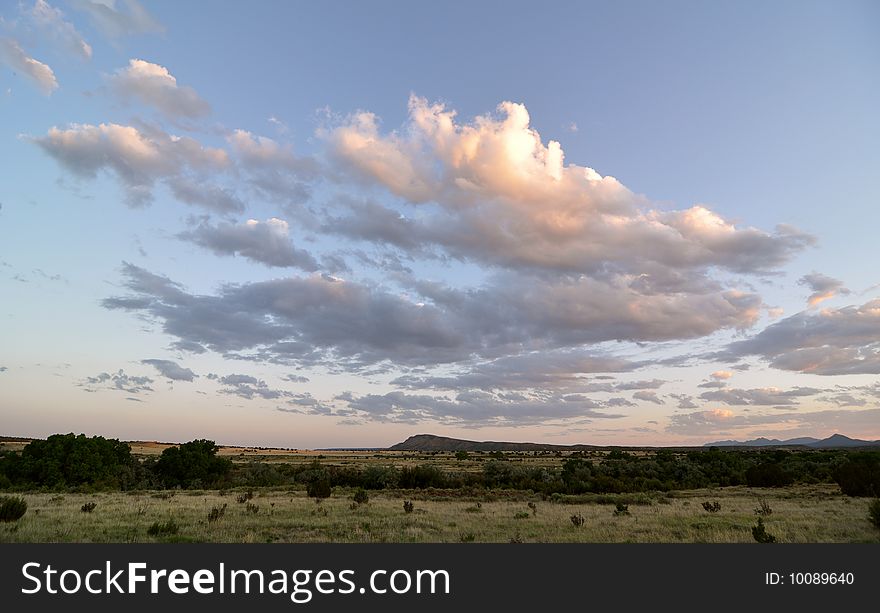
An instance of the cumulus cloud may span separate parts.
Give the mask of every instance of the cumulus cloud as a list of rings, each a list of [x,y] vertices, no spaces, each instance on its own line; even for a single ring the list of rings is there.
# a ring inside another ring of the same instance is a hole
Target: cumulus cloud
[[[94,392],[100,389],[108,389],[122,391],[133,394],[153,391],[152,387],[153,379],[145,376],[135,376],[126,374],[123,369],[119,369],[116,373],[112,373],[103,372],[93,377],[88,377],[78,384],[88,392]]]
[[[851,305],[837,309],[826,308],[817,312],[805,311],[791,316],[769,326],[752,338],[731,343],[726,349],[713,355],[716,359],[737,359],[747,356],[760,356],[776,368],[822,375],[861,374],[880,374],[880,300],[872,300],[860,306]]]
[[[813,272],[800,278],[797,283],[807,287],[812,293],[807,300],[809,306],[814,307],[824,301],[839,295],[846,295],[850,294],[850,290],[844,287],[842,281],[833,278],[817,272]]]
[[[16,40],[6,37],[0,37],[0,62],[5,64],[14,71],[19,72],[30,78],[45,95],[50,95],[59,85],[52,69],[46,64],[28,56]]]
[[[156,181],[182,176],[186,174],[222,170],[230,164],[226,151],[203,146],[192,138],[171,135],[157,129],[142,131],[130,126],[103,123],[99,125],[73,124],[65,129],[52,127],[46,136],[31,139],[71,173],[82,177],[93,178],[102,170],[111,172],[125,185],[127,202],[131,206],[143,206],[152,201],[152,190]]]
[[[319,265],[307,251],[295,248],[289,236],[289,225],[285,220],[271,218],[264,222],[250,219],[241,224],[223,223],[215,225],[204,222],[194,229],[178,234],[179,238],[210,250],[219,255],[239,255],[251,260],[275,267],[296,267],[310,272],[318,269]]]
[[[62,11],[52,6],[44,0],[37,0],[29,13],[30,19],[40,28],[47,33],[68,51],[86,60],[92,59],[92,49],[72,23],[66,20]]]
[[[339,167],[382,187],[412,204],[437,203],[443,212],[408,224],[420,241],[438,244],[456,256],[511,267],[524,267],[589,274],[623,274],[637,276],[647,288],[685,282],[679,271],[714,266],[738,272],[761,272],[779,266],[815,239],[787,226],[778,226],[773,234],[753,228],[739,228],[703,206],[672,212],[642,210],[639,199],[613,177],[604,177],[591,168],[565,163],[562,148],[556,140],[544,145],[524,106],[507,101],[498,106],[498,114],[480,116],[468,124],[457,123],[455,111],[413,95],[409,104],[409,121],[401,132],[381,133],[377,117],[365,111],[352,115],[342,124],[321,133]],[[350,235],[358,234],[358,217],[340,226]],[[363,238],[371,238],[368,226]]]
[[[149,14],[137,0],[70,0],[70,4],[76,9],[87,13],[96,27],[106,36],[111,38],[150,33],[158,33],[164,31],[164,26]]]
[[[176,381],[187,381],[191,382],[198,376],[190,369],[182,367],[173,361],[160,359],[144,359],[140,363],[150,365],[158,370],[160,374],[168,379]]]
[[[163,66],[139,59],[130,59],[128,67],[117,70],[109,79],[111,89],[124,100],[134,99],[141,103],[155,108],[170,118],[184,118],[195,119],[210,113],[210,105],[197,94],[192,87],[178,85],[176,78]]]

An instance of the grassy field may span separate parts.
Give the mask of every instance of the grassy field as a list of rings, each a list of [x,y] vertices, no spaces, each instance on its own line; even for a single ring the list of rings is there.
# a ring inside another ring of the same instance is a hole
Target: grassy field
[[[463,497],[459,491],[371,491],[369,503],[357,505],[351,501],[352,492],[337,487],[330,498],[317,503],[298,489],[254,489],[252,500],[237,502],[246,490],[106,493],[88,494],[24,493],[29,511],[18,523],[0,524],[0,542],[499,542],[706,542],[713,543],[754,542],[751,529],[757,521],[755,510],[764,499],[773,511],[764,518],[767,531],[781,543],[880,542],[880,531],[867,520],[869,499],[845,497],[835,485],[798,486],[768,489],[738,487],[630,495],[587,495],[551,502],[519,492],[500,490],[476,497]],[[172,522],[178,527],[176,533],[148,534],[152,524]],[[701,503],[715,500],[722,506],[716,513],[707,512]],[[226,508],[217,520],[208,520],[211,509],[221,509]],[[628,505],[628,514],[615,514],[617,502]],[[584,524],[576,527],[570,517],[582,515]],[[82,505],[95,502],[93,512],[81,512]],[[413,501],[413,512],[404,512],[404,500]]]

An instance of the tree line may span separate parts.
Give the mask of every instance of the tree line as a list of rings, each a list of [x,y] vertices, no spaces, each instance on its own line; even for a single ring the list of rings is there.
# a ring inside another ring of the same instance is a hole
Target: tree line
[[[16,490],[37,489],[58,490],[63,489],[118,490],[179,488],[190,489],[220,489],[238,486],[298,486],[310,492],[324,492],[333,487],[349,487],[367,490],[398,489],[514,489],[546,494],[625,493],[745,485],[755,487],[782,487],[796,483],[837,483],[845,494],[856,496],[877,496],[880,492],[880,450],[733,450],[712,448],[680,452],[664,449],[638,456],[618,449],[596,459],[577,453],[563,459],[559,467],[530,466],[501,453],[491,454],[479,470],[446,470],[432,464],[398,467],[369,464],[362,467],[329,465],[316,460],[307,464],[249,462],[236,464],[217,455],[218,447],[212,440],[200,439],[165,449],[158,458],[136,459],[127,443],[98,436],[59,434],[30,442],[20,453],[0,452],[0,489]]]

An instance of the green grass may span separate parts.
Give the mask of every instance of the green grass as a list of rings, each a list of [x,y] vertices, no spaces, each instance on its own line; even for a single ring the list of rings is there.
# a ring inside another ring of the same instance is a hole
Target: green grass
[[[554,502],[520,492],[502,491],[487,492],[484,497],[458,497],[451,491],[371,491],[369,503],[351,506],[352,490],[335,489],[332,497],[317,503],[303,492],[280,489],[254,489],[253,503],[261,508],[256,515],[235,501],[241,491],[186,491],[164,499],[155,492],[83,494],[24,493],[29,512],[14,525],[0,524],[0,542],[508,542],[517,538],[525,542],[706,542],[713,543],[754,542],[751,531],[757,520],[754,510],[760,497],[772,504],[773,514],[765,518],[766,529],[781,543],[858,542],[880,542],[880,533],[868,520],[869,499],[847,498],[833,485],[806,485],[777,489],[736,487],[641,495],[637,504],[629,496],[575,497]],[[147,535],[150,525],[172,521],[180,528],[176,534]],[[720,500],[723,510],[710,515],[701,508],[702,500]],[[617,501],[629,504],[630,515],[615,517],[612,512]],[[208,522],[211,509],[227,504],[226,512],[218,521]],[[79,508],[90,500],[98,503],[93,513],[80,513]],[[584,525],[576,528],[569,519],[578,512],[585,517]],[[414,500],[416,510],[409,514],[403,512],[403,500]],[[479,502],[479,512],[467,512]],[[530,501],[537,507],[534,514],[528,505]]]

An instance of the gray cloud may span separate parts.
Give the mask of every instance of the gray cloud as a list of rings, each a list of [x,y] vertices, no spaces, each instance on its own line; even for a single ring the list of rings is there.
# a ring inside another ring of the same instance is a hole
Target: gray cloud
[[[166,183],[176,199],[187,204],[198,206],[221,213],[243,212],[246,207],[244,202],[230,189],[212,185],[187,177],[178,176],[167,179]]]
[[[797,283],[807,287],[813,292],[807,299],[809,306],[816,306],[821,302],[839,295],[846,295],[850,294],[850,290],[844,287],[842,281],[833,278],[817,272],[813,272],[800,278]]]
[[[143,359],[140,363],[150,365],[157,369],[161,375],[169,379],[177,381],[192,381],[198,376],[190,369],[182,367],[173,361],[158,359]]]
[[[473,427],[504,426],[519,426],[545,424],[554,419],[611,419],[623,416],[596,411],[604,404],[585,398],[566,401],[560,397],[504,399],[502,395],[479,391],[459,392],[453,397],[394,392],[359,396],[348,395],[348,405],[364,419],[383,422],[418,423],[425,421],[439,421],[446,424]]]
[[[698,408],[698,405],[694,401],[692,396],[685,394],[669,394],[669,396],[677,401],[677,407],[681,409],[689,409]]]
[[[210,105],[197,94],[192,87],[178,85],[176,78],[165,67],[140,59],[130,59],[128,67],[117,70],[109,79],[110,88],[125,101],[133,99],[155,108],[169,118],[184,118],[195,119],[210,113]]]
[[[270,388],[266,382],[249,375],[239,374],[232,374],[219,378],[219,382],[226,388],[222,390],[223,393],[235,395],[249,400],[257,397],[268,400],[273,400],[292,395],[287,391]]]
[[[111,374],[106,372],[103,372],[93,377],[87,377],[78,384],[87,391],[93,392],[102,389],[107,389],[124,391],[130,394],[135,394],[153,391],[152,387],[153,379],[145,376],[134,376],[126,374],[123,369],[119,369],[116,373]]]
[[[802,397],[813,396],[824,390],[806,387],[797,387],[787,390],[770,387],[768,388],[746,389],[727,389],[705,392],[700,395],[701,399],[709,401],[719,401],[729,405],[754,406],[793,405],[798,404],[797,399]]]
[[[863,374],[880,374],[880,300],[874,300],[859,306],[849,306],[836,309],[823,309],[818,312],[805,311],[786,318],[769,326],[752,338],[729,344],[725,350],[712,355],[715,359],[734,360],[753,355],[760,356],[776,368],[820,375]]]
[[[287,205],[287,211],[296,212],[295,206],[307,200],[310,194],[309,183],[319,177],[319,169],[316,160],[309,156],[298,156],[288,147],[281,144],[270,138],[253,134],[241,129],[232,132],[227,139],[239,164],[247,173],[249,183],[260,195]]]
[[[289,235],[289,224],[285,221],[274,217],[264,222],[249,220],[241,224],[222,223],[215,225],[204,222],[194,229],[178,234],[178,237],[208,249],[218,255],[240,255],[250,260],[277,267],[296,267],[310,272],[319,269],[317,261],[306,251],[294,247]]]
[[[665,404],[665,401],[658,397],[657,393],[653,391],[644,390],[638,391],[633,394],[633,399],[649,402],[656,404],[661,405]]]

